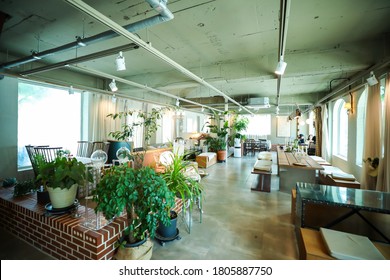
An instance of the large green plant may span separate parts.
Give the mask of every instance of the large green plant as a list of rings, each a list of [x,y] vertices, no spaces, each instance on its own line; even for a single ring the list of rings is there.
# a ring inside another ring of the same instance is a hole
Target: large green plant
[[[162,175],[162,177],[165,181],[168,187],[172,192],[174,194],[179,197],[184,201],[188,198],[191,208],[194,201],[202,194],[203,190],[203,186],[196,179],[191,177],[191,173],[196,172],[197,174],[197,170],[193,168],[193,163],[188,161],[184,160],[185,155],[180,155],[176,154],[172,154],[172,161],[166,166],[166,170]]]
[[[144,126],[144,138],[146,143],[149,143],[149,141],[158,128],[158,125],[157,121],[162,118],[164,112],[170,108],[168,107],[164,107],[157,109],[152,107],[152,111],[148,113],[141,110],[130,110],[117,113],[113,114],[108,114],[107,117],[111,117],[113,120],[125,118],[125,122],[121,125],[121,130],[110,132],[108,135],[119,141],[127,141],[134,136],[135,129],[140,126]],[[135,116],[140,120],[128,124],[126,120],[128,116],[129,116]]]
[[[120,216],[123,211],[126,211],[127,217],[127,227],[124,234],[126,241],[132,244],[144,239],[148,234],[153,238],[159,221],[168,226],[170,222],[170,210],[174,205],[174,195],[168,188],[164,179],[160,176],[151,167],[143,167],[139,169],[134,169],[125,165],[113,166],[107,170],[95,189],[93,199],[96,203],[95,211],[101,211],[107,219],[111,219],[116,216]]]
[[[74,184],[83,185],[85,184],[86,180],[91,180],[87,172],[86,167],[82,162],[80,162],[75,158],[70,158],[66,156],[58,155],[55,160],[50,162],[46,162],[42,157],[37,156],[36,158],[38,166],[38,173],[37,180],[40,180],[42,184],[45,188],[48,186],[52,188],[70,189]]]
[[[249,119],[245,116],[234,115],[232,122],[232,127],[234,131],[234,138],[238,138],[242,139],[243,137],[244,136],[240,133],[247,129],[249,124]]]
[[[214,137],[210,136],[206,138],[206,142],[208,146],[209,146],[211,151],[218,152],[216,151],[226,150],[226,145],[227,147],[226,140],[227,142],[226,136],[228,135],[229,127],[228,121],[224,121],[223,125],[219,127],[220,126],[214,125],[209,125],[210,131],[211,133],[215,133],[218,137]]]

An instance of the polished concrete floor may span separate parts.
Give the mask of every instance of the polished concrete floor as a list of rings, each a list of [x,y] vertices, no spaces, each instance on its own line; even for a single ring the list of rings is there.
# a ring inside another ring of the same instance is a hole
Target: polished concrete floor
[[[192,225],[190,229],[186,225],[189,221],[188,217],[180,216],[178,220],[179,237],[181,238],[162,244],[155,239],[152,259],[159,260],[170,260],[174,259],[189,260],[256,260],[260,259],[273,260],[291,260],[298,259],[298,252],[294,230],[294,226],[290,222],[291,200],[290,194],[278,191],[279,181],[276,172],[276,164],[274,164],[270,193],[251,191],[251,187],[255,184],[257,179],[256,175],[251,174],[251,170],[256,159],[253,155],[240,158],[229,157],[225,163],[218,163],[204,170],[209,174],[201,179],[205,187],[202,218],[196,206],[192,214]],[[52,259],[50,257],[0,229],[0,256],[2,260],[11,259],[29,260],[38,259]],[[276,154],[273,161],[276,162]]]

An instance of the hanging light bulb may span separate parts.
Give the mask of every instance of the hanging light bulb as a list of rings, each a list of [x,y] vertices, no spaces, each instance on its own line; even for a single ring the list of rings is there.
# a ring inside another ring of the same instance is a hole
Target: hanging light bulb
[[[242,111],[242,107],[239,107],[238,111],[241,112]]]
[[[115,92],[119,89],[118,88],[116,85],[115,79],[113,79],[111,83],[110,82],[109,86],[111,90],[111,91]]]
[[[176,101],[176,107],[179,107],[180,106],[180,102],[178,98]]]
[[[116,103],[116,97],[114,93],[112,97],[112,102],[115,103]]]
[[[119,54],[116,59],[115,64],[116,62],[116,67],[117,71],[121,71],[126,70],[125,59],[123,56],[122,50],[121,52],[120,50]]]
[[[205,108],[203,106],[201,109],[201,112],[204,112]]]

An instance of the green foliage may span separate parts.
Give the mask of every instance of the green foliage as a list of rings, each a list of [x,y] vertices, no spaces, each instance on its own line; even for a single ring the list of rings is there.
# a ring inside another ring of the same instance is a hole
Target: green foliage
[[[43,186],[46,187],[48,186],[52,188],[70,189],[74,184],[83,185],[86,181],[91,179],[87,172],[84,164],[80,162],[75,158],[70,158],[61,156],[57,156],[54,161],[50,162],[46,162],[42,157],[37,156],[35,157],[38,167],[38,173],[37,180],[40,180]]]
[[[184,201],[187,199],[190,201],[190,208],[197,197],[198,198],[203,191],[203,186],[196,180],[188,176],[187,170],[194,167],[191,166],[192,163],[183,159],[186,155],[181,156],[177,154],[173,154],[172,163],[167,166],[165,171],[162,175],[162,177],[165,181],[168,187],[172,192],[174,194],[179,197]]]
[[[155,173],[154,169],[147,167],[143,167],[139,169],[134,169],[125,165],[118,166],[113,166],[107,170],[101,180],[96,187],[93,200],[97,203],[95,211],[101,211],[107,219],[111,219],[116,216],[120,216],[123,211],[126,211],[127,215],[128,226],[125,233],[130,244],[144,239],[148,233],[153,238],[159,221],[168,226],[170,222],[169,213],[175,202],[173,193],[169,190],[163,178]]]
[[[249,123],[249,119],[245,116],[234,115],[232,122],[232,127],[235,133],[234,138],[240,138],[242,141],[243,135],[241,135],[241,132],[245,131],[248,127]]]
[[[106,115],[107,117],[111,117],[113,120],[125,118],[125,121],[128,116],[138,116],[136,117],[142,120],[128,124],[127,121],[121,126],[121,130],[110,132],[108,135],[119,141],[127,141],[134,136],[135,130],[137,127],[142,126],[144,127],[144,139],[147,144],[151,138],[158,128],[157,120],[161,119],[165,111],[170,108],[166,107],[164,107],[157,109],[153,108],[150,113],[146,113],[140,110],[130,110],[113,114]]]
[[[210,147],[210,151],[216,152],[222,150],[226,150],[227,143],[225,142],[227,141],[226,137],[228,133],[229,127],[228,121],[225,121],[223,125],[224,126],[219,127],[216,125],[209,125],[210,131],[211,133],[215,133],[218,137],[214,137],[208,136],[206,139],[206,144]]]
[[[13,196],[16,197],[23,196],[23,195],[31,193],[37,191],[37,186],[34,181],[35,180],[28,180],[21,182],[17,182],[14,188],[14,191]]]

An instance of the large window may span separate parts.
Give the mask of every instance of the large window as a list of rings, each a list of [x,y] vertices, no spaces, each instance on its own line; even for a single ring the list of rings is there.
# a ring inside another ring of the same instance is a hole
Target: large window
[[[254,116],[245,115],[248,117],[249,121],[248,129],[243,133],[246,135],[250,138],[254,138],[255,139],[260,137],[264,137],[271,134],[271,115],[269,114],[262,114],[260,115],[252,115]]]
[[[81,122],[81,94],[76,91],[71,96],[67,89],[38,84],[23,82],[19,82],[18,95],[18,168],[21,169],[31,166],[31,164],[25,149],[25,145],[47,145],[61,147],[70,151],[75,154],[77,147],[77,141],[80,140]]]
[[[333,154],[347,159],[348,151],[348,117],[347,110],[344,108],[345,102],[342,98],[336,101],[333,112]]]

